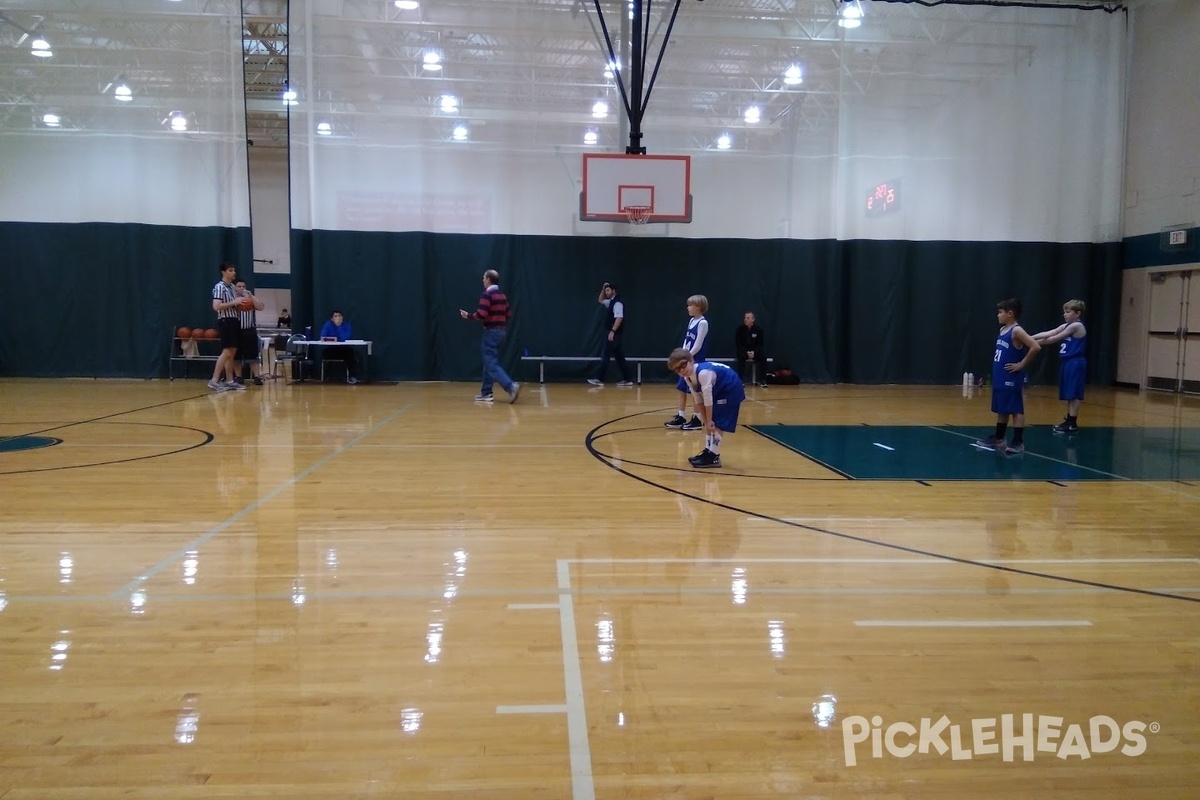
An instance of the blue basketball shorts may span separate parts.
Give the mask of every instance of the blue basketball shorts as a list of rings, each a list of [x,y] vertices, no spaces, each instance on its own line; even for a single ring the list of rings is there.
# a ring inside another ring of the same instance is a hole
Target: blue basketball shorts
[[[725,432],[732,432],[736,430],[740,407],[745,397],[744,390],[739,390],[727,397],[714,398],[714,405],[712,409],[712,419],[718,430]]]
[[[1024,414],[1023,395],[1022,389],[1019,385],[1015,388],[993,387],[991,409],[993,413],[1005,415],[1014,414]]]
[[[1086,379],[1086,358],[1073,358],[1061,362],[1060,368],[1059,399],[1065,401],[1080,400],[1084,398]]]

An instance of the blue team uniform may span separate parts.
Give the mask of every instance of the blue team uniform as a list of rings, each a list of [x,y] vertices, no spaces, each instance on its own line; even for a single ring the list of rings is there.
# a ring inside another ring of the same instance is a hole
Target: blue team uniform
[[[1022,391],[1025,379],[1023,370],[1009,372],[1005,370],[1005,365],[1019,363],[1025,357],[1024,348],[1018,349],[1013,342],[1013,333],[1019,326],[1015,325],[1000,333],[997,338],[993,364],[992,382],[993,386],[991,411],[998,414],[1024,414]]]
[[[712,388],[712,420],[718,429],[725,432],[733,432],[736,428],[740,406],[745,398],[744,385],[735,370],[722,363],[705,362],[697,363],[694,383],[680,377],[689,390],[703,397],[699,382],[702,372],[712,372],[715,378]]]
[[[1078,338],[1071,337],[1064,340],[1059,344],[1060,367],[1059,399],[1064,401],[1083,400],[1086,381],[1086,336]]]
[[[690,319],[682,346],[685,349],[691,351],[698,337],[699,325],[705,318],[702,316]],[[693,354],[694,360],[698,365],[706,360],[709,342],[711,337],[706,336],[699,350]],[[677,382],[677,390],[686,393],[691,391],[686,380],[680,377]]]

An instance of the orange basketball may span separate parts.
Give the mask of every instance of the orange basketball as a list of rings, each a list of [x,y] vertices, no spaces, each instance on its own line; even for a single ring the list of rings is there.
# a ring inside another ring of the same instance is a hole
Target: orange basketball
[[[250,311],[254,309],[254,301],[252,297],[248,296],[243,296],[237,299],[237,307],[242,311]]]
[[[210,328],[205,330],[205,339],[215,339],[219,338],[219,334],[217,329]]]
[[[191,337],[195,339],[199,339],[204,338],[205,334],[205,329],[202,327],[194,327],[191,332]]]
[[[186,339],[191,338],[192,332],[190,328],[186,327],[177,328],[176,337],[180,339]]]

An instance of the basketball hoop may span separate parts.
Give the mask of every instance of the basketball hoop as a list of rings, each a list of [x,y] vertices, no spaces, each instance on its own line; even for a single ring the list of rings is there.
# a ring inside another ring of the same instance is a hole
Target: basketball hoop
[[[637,205],[625,206],[623,210],[627,217],[629,223],[635,225],[644,225],[648,223],[651,210],[651,206]]]

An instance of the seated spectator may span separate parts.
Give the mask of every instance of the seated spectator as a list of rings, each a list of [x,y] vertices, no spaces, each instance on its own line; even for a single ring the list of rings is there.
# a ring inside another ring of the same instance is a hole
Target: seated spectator
[[[292,320],[291,316],[288,310],[284,308],[279,315],[277,323],[277,327],[282,328],[291,328]]]
[[[756,376],[757,382],[765,386],[764,380],[767,370],[767,361],[763,331],[761,327],[756,324],[756,318],[753,312],[748,311],[744,315],[744,320],[742,325],[738,327],[736,334],[736,366],[738,377],[746,382],[745,369],[747,361],[757,364]]]
[[[352,338],[350,323],[346,322],[344,316],[340,310],[334,310],[329,320],[324,323],[320,332],[320,340],[325,341],[331,341],[344,342]],[[326,359],[332,358],[341,360],[346,364],[347,383],[356,384],[357,361],[354,347],[349,345],[344,347],[324,347],[322,357]]]

